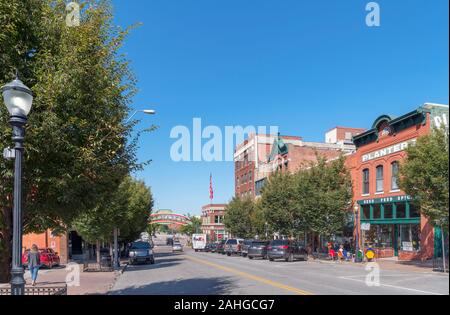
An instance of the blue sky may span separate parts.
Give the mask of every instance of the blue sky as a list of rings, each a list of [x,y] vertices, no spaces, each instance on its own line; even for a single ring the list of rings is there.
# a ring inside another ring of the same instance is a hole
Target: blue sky
[[[170,149],[175,140],[169,137],[171,129],[178,124],[192,128],[193,117],[201,117],[203,125],[216,125],[223,129],[227,125],[279,126],[282,134],[301,136],[310,141],[322,141],[326,131],[336,125],[369,128],[376,117],[384,113],[400,115],[414,109],[425,102],[449,104],[448,23],[448,1],[384,0],[377,1],[381,9],[381,27],[369,28],[365,23],[367,1],[335,0],[139,0],[114,0],[116,23],[124,27],[142,21],[142,26],[132,32],[123,49],[138,77],[140,93],[134,99],[135,108],[155,108],[158,112],[157,116],[142,117],[145,121],[137,129],[152,123],[160,126],[159,130],[142,138],[139,153],[140,160],[153,159],[153,163],[136,175],[152,187],[157,207],[187,213],[199,214],[201,206],[209,202],[209,174],[213,173],[215,202],[227,202],[234,195],[234,168],[231,162],[173,162],[170,157]]]

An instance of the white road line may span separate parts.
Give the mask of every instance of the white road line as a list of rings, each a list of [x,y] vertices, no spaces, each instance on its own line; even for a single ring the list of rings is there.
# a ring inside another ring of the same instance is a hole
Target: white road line
[[[415,289],[404,287],[391,285],[385,284],[380,283],[380,286],[388,287],[401,290],[405,290],[414,292],[427,294],[436,295],[445,295],[447,294],[443,294],[434,292],[426,291]],[[338,277],[341,279],[359,282],[361,283],[365,283],[365,281],[348,277]]]

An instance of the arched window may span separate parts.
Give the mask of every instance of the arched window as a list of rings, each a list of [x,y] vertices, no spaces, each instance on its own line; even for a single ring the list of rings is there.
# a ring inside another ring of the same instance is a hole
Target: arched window
[[[376,192],[383,192],[384,190],[384,169],[382,165],[380,165],[376,167]]]
[[[369,169],[364,169],[362,174],[363,180],[362,187],[363,185],[363,195],[366,195],[370,193],[370,174]]]
[[[391,190],[399,190],[400,188],[398,184],[399,167],[399,163],[398,161],[394,161],[391,165],[392,176],[391,177]]]

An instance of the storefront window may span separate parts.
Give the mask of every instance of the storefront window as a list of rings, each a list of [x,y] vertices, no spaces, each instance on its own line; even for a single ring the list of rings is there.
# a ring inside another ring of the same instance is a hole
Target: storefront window
[[[373,219],[381,219],[381,204],[375,204],[373,207]]]
[[[410,217],[413,218],[419,218],[420,216],[420,211],[416,204],[410,203]]]
[[[398,190],[399,188],[398,182],[399,166],[399,162],[396,161],[391,164],[392,170],[391,185],[391,189],[394,190]]]
[[[391,204],[385,204],[384,207],[384,218],[387,219],[392,219],[393,217],[393,205]]]
[[[384,179],[383,177],[384,169],[382,165],[381,165],[376,168],[376,192],[383,192],[384,190],[383,183]]]
[[[406,251],[416,251],[420,250],[420,228],[419,224],[410,224],[408,225],[400,225],[398,226],[399,230],[399,246],[401,250]]]
[[[362,206],[362,219],[368,219],[366,220],[370,219],[370,207],[369,205],[366,205]]]
[[[369,183],[369,169],[364,169],[363,172],[363,194],[366,195],[370,193],[369,188],[370,188]]]
[[[396,206],[396,218],[406,218],[406,207],[405,203],[397,203]]]
[[[380,239],[379,243],[379,247],[382,248],[392,248],[393,232],[393,225],[380,225],[378,229],[379,239]]]

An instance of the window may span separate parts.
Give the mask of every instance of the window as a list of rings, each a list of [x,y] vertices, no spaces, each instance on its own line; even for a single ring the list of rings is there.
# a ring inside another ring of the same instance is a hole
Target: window
[[[387,219],[392,219],[393,217],[393,205],[391,204],[385,204],[384,207],[384,218]]]
[[[396,161],[391,164],[392,175],[391,180],[391,190],[399,190],[398,180],[399,168],[399,162]]]
[[[406,218],[406,204],[404,203],[397,203],[396,206],[396,218]]]
[[[384,180],[383,175],[384,169],[381,165],[376,168],[376,192],[382,192],[384,191],[383,182]]]
[[[375,204],[373,207],[373,219],[381,219],[381,205],[379,204]]]
[[[215,224],[218,224],[222,223],[223,219],[224,218],[220,215],[216,215],[218,216],[215,216]]]
[[[370,219],[370,205],[365,205],[363,206],[362,207],[362,219]]]
[[[410,203],[410,218],[419,218],[420,216],[420,211],[416,204]]]
[[[364,169],[363,172],[363,194],[366,195],[370,193],[369,189],[370,187],[369,178],[370,180],[369,169]]]

